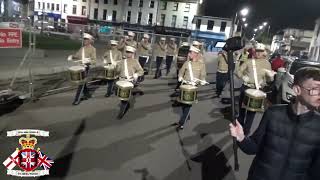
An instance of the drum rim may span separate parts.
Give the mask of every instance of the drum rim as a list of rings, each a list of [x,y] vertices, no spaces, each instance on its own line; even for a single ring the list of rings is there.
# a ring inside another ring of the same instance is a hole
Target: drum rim
[[[266,98],[267,94],[264,92],[260,90],[256,89],[246,89],[245,91],[245,95],[248,95],[249,97],[258,98]],[[248,92],[248,90],[256,90],[263,93],[263,96],[255,96]]]
[[[67,69],[73,72],[78,72],[81,71],[79,72],[85,71],[85,67],[81,66],[72,66]],[[77,70],[71,68],[74,68],[77,67],[80,69],[75,69]]]

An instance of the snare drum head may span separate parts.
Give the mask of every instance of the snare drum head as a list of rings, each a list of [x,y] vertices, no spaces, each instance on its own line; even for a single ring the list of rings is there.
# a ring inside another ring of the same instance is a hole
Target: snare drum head
[[[86,69],[82,66],[73,66],[68,69],[71,71],[76,71],[74,72],[83,71]]]
[[[134,86],[131,82],[125,81],[117,81],[116,84],[117,86],[122,87],[129,87],[133,88]]]
[[[182,85],[181,84],[180,89],[185,90],[193,90],[197,89],[197,87],[192,85]]]
[[[116,67],[113,65],[107,65],[102,67],[104,67],[104,69],[114,69]]]
[[[253,97],[266,97],[266,93],[263,92],[263,91],[256,89],[248,89],[244,92],[247,94]]]

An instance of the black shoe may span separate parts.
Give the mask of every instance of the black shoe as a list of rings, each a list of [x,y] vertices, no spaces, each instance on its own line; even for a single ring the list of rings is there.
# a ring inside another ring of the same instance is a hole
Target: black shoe
[[[176,128],[179,132],[179,130],[183,130],[184,128],[184,127],[180,125],[181,126],[179,126]]]
[[[138,95],[143,96],[144,94],[144,92],[142,91],[138,93],[140,94]]]
[[[73,105],[79,105],[80,103],[80,101],[76,101],[71,104]]]
[[[105,94],[105,97],[110,97],[111,95],[112,94],[107,94],[109,93]]]
[[[172,105],[172,107],[177,107],[182,105],[179,103],[179,102],[175,101]]]
[[[174,93],[169,96],[171,97],[178,97],[179,93],[178,92],[174,92]]]

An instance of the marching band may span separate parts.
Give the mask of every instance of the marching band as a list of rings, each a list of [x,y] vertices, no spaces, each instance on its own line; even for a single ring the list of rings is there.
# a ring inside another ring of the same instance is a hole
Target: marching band
[[[132,96],[138,93],[143,96],[143,91],[139,88],[140,83],[144,81],[144,75],[146,70],[145,65],[148,63],[152,53],[152,48],[149,34],[143,34],[142,40],[138,43],[134,40],[135,34],[130,31],[127,36],[123,36],[119,42],[111,39],[103,56],[103,60],[104,78],[107,83],[107,89],[105,97],[110,97],[114,91],[121,101],[118,117],[120,120],[129,109]],[[202,48],[203,44],[197,41],[193,41],[187,56],[183,61],[179,61],[177,57],[178,51],[178,46],[175,38],[170,38],[168,44],[165,37],[161,37],[158,42],[153,46],[154,50],[156,65],[155,79],[161,77],[161,66],[164,60],[166,65],[166,73],[168,76],[172,63],[176,58],[177,68],[177,83],[176,92],[170,96],[176,99],[172,105],[173,107],[182,106],[182,113],[180,119],[176,124],[178,129],[183,129],[186,121],[190,119],[190,113],[192,105],[197,101],[197,87],[209,84],[206,80],[206,68]],[[261,100],[261,106],[266,98],[266,92],[263,92],[263,87],[267,85],[267,82],[273,80],[274,73],[271,69],[270,63],[265,58],[265,48],[263,44],[257,44],[254,54],[243,53],[250,58],[242,57],[241,64],[236,65],[236,75],[243,80],[239,103],[239,122],[244,125],[245,134],[248,134],[256,111],[263,111],[263,107],[255,107],[251,107],[249,101],[253,100],[257,101]],[[73,66],[69,68],[71,80],[79,85],[75,98],[72,104],[77,105],[82,101],[91,97],[87,85],[87,78],[90,71],[90,65],[96,64],[96,50],[92,45],[94,39],[90,34],[84,33],[83,38],[84,42],[82,48],[74,55],[69,56],[67,60],[77,60],[81,65],[77,66]],[[216,80],[216,94],[219,97],[228,79],[228,64],[226,52],[222,51],[218,53],[218,66]]]

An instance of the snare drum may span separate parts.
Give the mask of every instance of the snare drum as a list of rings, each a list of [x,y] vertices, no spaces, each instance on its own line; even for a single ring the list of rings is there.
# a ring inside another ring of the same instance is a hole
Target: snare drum
[[[266,93],[263,92],[263,91],[255,89],[247,89],[245,92],[245,96],[243,102],[243,107],[248,110],[250,111],[257,112],[263,112],[264,110],[264,106],[266,97]]]
[[[81,83],[85,81],[85,67],[81,66],[73,66],[68,69],[69,70],[70,78],[71,81],[77,83]]]
[[[181,85],[180,88],[180,97],[178,97],[178,102],[180,102],[184,104],[188,104],[190,105],[196,102],[197,102],[197,87],[192,85]]]
[[[128,101],[131,95],[132,91],[132,90],[134,86],[131,82],[125,81],[124,81],[121,80],[116,82],[117,89],[116,94],[120,99],[120,100],[127,101]]]
[[[108,66],[104,66],[104,78],[108,80],[112,80],[116,79],[116,70],[114,65],[106,65]]]

